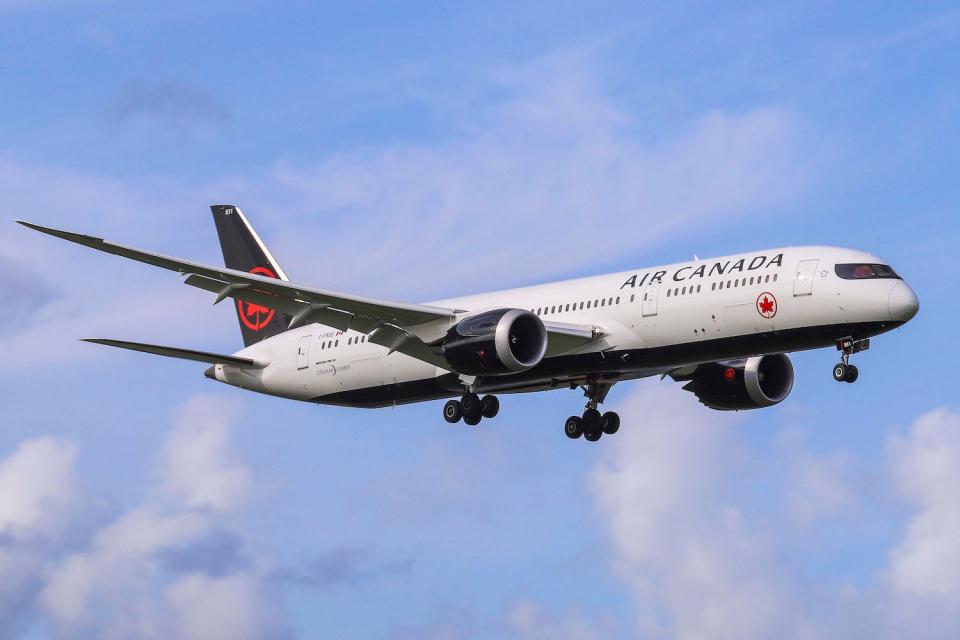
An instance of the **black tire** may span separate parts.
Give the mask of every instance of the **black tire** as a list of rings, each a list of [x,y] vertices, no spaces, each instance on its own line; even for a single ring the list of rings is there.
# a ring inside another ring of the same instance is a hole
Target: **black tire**
[[[498,398],[493,395],[486,395],[480,400],[481,413],[484,418],[490,419],[494,418],[498,414],[500,406]]]
[[[618,432],[620,425],[620,416],[616,413],[611,411],[603,413],[601,424],[602,430],[605,434],[612,435]]]
[[[579,439],[583,433],[581,417],[576,416],[571,416],[566,421],[564,427],[565,434],[572,439]]]
[[[602,437],[603,432],[599,430],[598,431],[589,433],[584,432],[584,437],[587,441],[594,442],[598,441]]]
[[[846,380],[848,373],[849,366],[841,362],[836,364],[833,369],[833,375],[834,379],[838,382],[842,382]]]
[[[460,402],[456,400],[450,400],[444,405],[443,412],[444,419],[449,423],[456,423],[460,421],[463,416],[462,407]]]
[[[475,426],[479,424],[482,418],[479,414],[475,416],[464,416],[463,419],[464,423],[470,426]]]
[[[598,434],[602,433],[602,417],[599,411],[592,409],[588,409],[584,411],[582,418],[582,427],[584,435],[588,436],[592,434]]]
[[[481,415],[481,403],[479,397],[475,394],[465,394],[460,401],[462,409],[462,412],[465,422],[467,418],[476,418],[478,422]]]
[[[847,383],[851,383],[855,382],[858,378],[859,373],[857,367],[853,365],[848,365],[845,380]]]

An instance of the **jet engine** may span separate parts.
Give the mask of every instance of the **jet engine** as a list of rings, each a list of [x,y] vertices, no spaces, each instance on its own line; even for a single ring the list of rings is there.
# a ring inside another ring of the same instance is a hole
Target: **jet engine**
[[[547,332],[541,319],[529,311],[518,309],[499,309],[481,313],[464,319],[450,329],[442,342],[442,354],[456,372],[472,375],[504,375],[527,370],[539,364],[547,349]]]
[[[719,410],[743,410],[772,406],[784,400],[793,389],[794,371],[790,360],[784,353],[743,359],[717,362],[700,365],[689,375],[672,376],[678,380],[690,380],[682,389],[693,392],[704,406]]]

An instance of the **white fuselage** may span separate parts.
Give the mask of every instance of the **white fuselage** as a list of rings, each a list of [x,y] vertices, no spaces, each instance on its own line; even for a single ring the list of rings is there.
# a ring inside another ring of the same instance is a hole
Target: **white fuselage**
[[[613,371],[618,379],[636,378],[713,360],[828,346],[848,334],[873,335],[897,326],[916,313],[916,298],[903,279],[847,280],[835,274],[834,264],[882,262],[870,254],[843,248],[810,246],[775,249],[647,268],[432,302],[435,306],[466,310],[462,317],[491,309],[516,308],[532,311],[545,321],[599,327],[604,337],[572,352],[548,359],[524,374],[484,377],[479,383],[484,389],[520,391],[564,386],[595,371]],[[448,381],[452,372],[366,341],[364,334],[311,324],[277,335],[242,350],[237,355],[270,363],[258,371],[217,364],[214,374],[219,381],[264,393],[302,400],[373,407],[460,394]]]

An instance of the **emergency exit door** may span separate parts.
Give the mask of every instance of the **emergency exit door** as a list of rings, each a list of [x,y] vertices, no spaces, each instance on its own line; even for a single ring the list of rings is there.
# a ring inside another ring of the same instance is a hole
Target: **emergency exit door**
[[[643,294],[642,305],[642,317],[656,316],[658,312],[657,307],[661,283],[660,279],[655,279],[648,284]]]
[[[794,296],[803,296],[812,295],[813,279],[819,260],[815,259],[812,260],[805,260],[800,262],[797,269],[794,280]]]
[[[302,370],[309,367],[309,352],[312,335],[307,335],[300,338],[299,343],[297,357],[297,369]]]

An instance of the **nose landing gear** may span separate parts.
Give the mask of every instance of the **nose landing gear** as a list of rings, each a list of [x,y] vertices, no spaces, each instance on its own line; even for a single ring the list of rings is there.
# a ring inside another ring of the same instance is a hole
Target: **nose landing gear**
[[[835,365],[833,369],[833,376],[836,381],[841,382],[853,383],[858,379],[859,373],[857,367],[849,363],[849,359],[852,354],[867,350],[870,346],[870,338],[856,339],[849,337],[837,341],[837,348],[841,353],[841,362]]]

